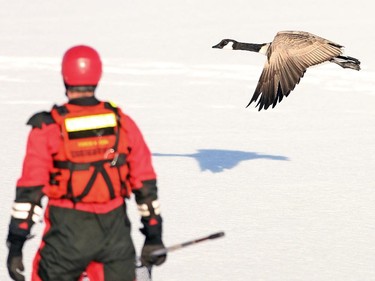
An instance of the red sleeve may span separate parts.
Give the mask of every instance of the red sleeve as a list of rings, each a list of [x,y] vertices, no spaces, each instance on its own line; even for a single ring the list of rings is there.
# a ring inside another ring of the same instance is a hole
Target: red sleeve
[[[56,124],[47,125],[43,124],[42,129],[34,128],[30,131],[27,143],[26,154],[24,159],[22,173],[17,182],[17,187],[22,187],[45,186],[49,181],[49,172],[53,166],[52,154],[57,152],[60,140],[60,131],[58,125]]]
[[[58,125],[54,124],[48,125],[44,124],[39,127],[35,127],[30,131],[28,139],[21,177],[17,180],[16,197],[13,206],[13,211],[9,226],[9,233],[20,236],[25,237],[30,234],[30,230],[36,219],[41,216],[41,199],[43,195],[42,189],[49,181],[49,172],[52,166],[52,154],[56,152],[59,145],[60,135]],[[23,217],[25,212],[29,213],[28,217]]]
[[[156,174],[153,167],[152,162],[152,158],[151,153],[146,143],[140,130],[134,121],[127,115],[123,114],[124,122],[124,128],[127,134],[128,143],[130,150],[127,160],[129,165],[129,179],[132,189],[137,189],[143,186],[143,181],[156,179]]]

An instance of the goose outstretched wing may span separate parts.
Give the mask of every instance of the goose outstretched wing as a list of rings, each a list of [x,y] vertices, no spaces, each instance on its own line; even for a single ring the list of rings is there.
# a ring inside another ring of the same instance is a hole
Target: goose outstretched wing
[[[248,105],[258,100],[257,106],[261,109],[267,109],[270,105],[274,106],[283,99],[284,96],[288,96],[298,83],[303,76],[307,68],[314,65],[322,63],[342,54],[341,46],[333,42],[306,32],[282,31],[276,35],[267,52],[267,60],[252,98]]]

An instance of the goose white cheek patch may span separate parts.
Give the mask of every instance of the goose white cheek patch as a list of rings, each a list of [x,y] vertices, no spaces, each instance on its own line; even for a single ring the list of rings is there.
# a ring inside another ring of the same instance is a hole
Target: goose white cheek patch
[[[233,42],[230,42],[221,49],[225,50],[233,50]]]

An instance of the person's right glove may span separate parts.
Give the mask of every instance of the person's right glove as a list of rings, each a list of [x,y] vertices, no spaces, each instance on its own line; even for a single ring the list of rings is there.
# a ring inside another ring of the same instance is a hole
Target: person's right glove
[[[9,274],[12,279],[16,281],[25,281],[25,277],[22,273],[24,270],[24,266],[22,260],[22,250],[25,240],[26,242],[26,237],[24,237],[17,235],[9,233],[7,240],[7,244],[9,251],[7,261],[7,266]]]
[[[160,265],[166,261],[166,254],[158,256],[152,255],[152,254],[155,250],[164,249],[165,247],[161,239],[157,239],[149,240],[146,238],[142,251],[141,256],[141,261],[143,265],[149,268],[153,265]]]
[[[162,239],[162,219],[160,215],[160,206],[158,200],[157,193],[156,180],[150,180],[146,181],[143,181],[143,187],[138,189],[133,190],[135,197],[141,216],[141,221],[144,227],[140,230],[145,236],[145,242],[142,250],[140,259],[143,265],[150,269],[154,265],[160,265],[166,261],[166,254],[160,255],[152,255],[153,251],[159,250],[165,248]]]

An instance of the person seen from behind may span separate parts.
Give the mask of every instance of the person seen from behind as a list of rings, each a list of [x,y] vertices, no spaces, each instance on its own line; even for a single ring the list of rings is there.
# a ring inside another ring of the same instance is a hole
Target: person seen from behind
[[[102,74],[102,65],[100,57],[96,50],[88,46],[80,45],[67,50],[62,61],[62,73],[68,101],[64,105],[55,106],[49,111],[37,113],[31,117],[27,124],[32,127],[28,138],[22,173],[16,184],[16,194],[11,216],[7,241],[9,250],[7,265],[10,277],[17,281],[25,281],[22,254],[25,241],[31,237],[30,231],[34,223],[39,221],[43,213],[41,201],[45,195],[48,199],[44,212],[45,229],[40,246],[34,258],[31,281],[71,281],[82,280],[83,273],[92,281],[135,281],[135,251],[130,232],[130,222],[127,215],[125,199],[134,194],[141,216],[142,227],[141,232],[146,236],[141,255],[141,263],[147,267],[163,264],[167,255],[156,257],[150,256],[152,251],[165,248],[162,241],[162,225],[155,172],[152,164],[150,151],[136,123],[118,107],[108,102],[96,98],[95,91]]]

